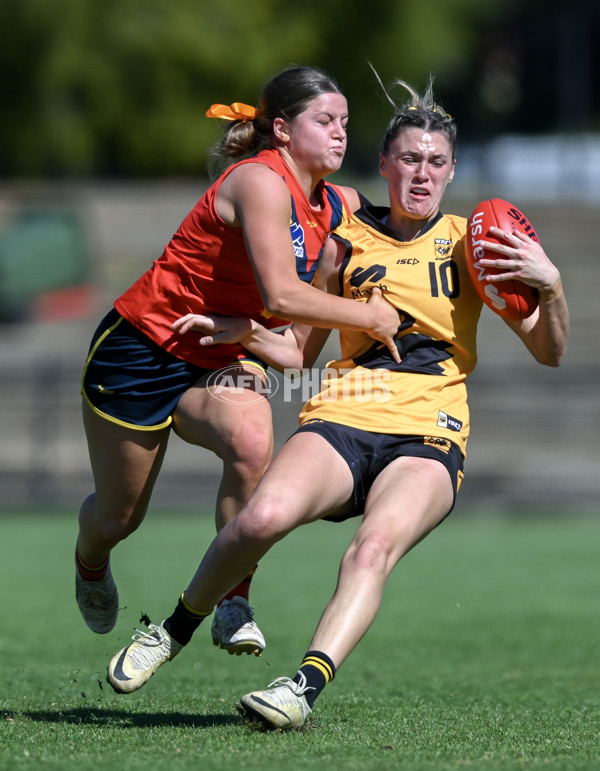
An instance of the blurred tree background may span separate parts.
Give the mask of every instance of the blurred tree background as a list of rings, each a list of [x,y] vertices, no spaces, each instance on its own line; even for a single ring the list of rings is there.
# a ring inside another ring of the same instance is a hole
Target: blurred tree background
[[[207,149],[218,140],[220,127],[203,116],[211,102],[255,101],[265,80],[291,63],[320,65],[338,79],[349,101],[351,117],[347,170],[360,174],[374,170],[378,142],[392,113],[367,63],[371,62],[387,86],[398,76],[422,88],[430,73],[434,75],[437,98],[458,118],[461,140],[483,140],[500,132],[539,133],[597,130],[600,119],[599,55],[595,42],[600,31],[600,7],[597,0],[423,0],[419,2],[316,0],[293,4],[276,0],[0,0],[0,70],[2,78],[0,170],[1,177],[136,177],[197,176],[205,172]]]

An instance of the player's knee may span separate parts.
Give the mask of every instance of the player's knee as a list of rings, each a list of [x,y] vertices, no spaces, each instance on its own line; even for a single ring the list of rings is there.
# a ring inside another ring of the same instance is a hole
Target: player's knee
[[[114,516],[103,518],[99,518],[97,522],[99,534],[103,541],[104,541],[112,547],[124,540],[137,530],[141,523],[143,517],[138,517],[132,512],[127,512],[118,516]]]
[[[257,482],[261,478],[272,459],[273,451],[273,441],[270,429],[265,430],[259,429],[255,431],[242,431],[232,442],[229,460],[236,473],[247,482]]]
[[[251,501],[240,514],[236,517],[236,521],[239,537],[245,541],[262,542],[273,542],[279,540],[287,533],[289,528],[282,515],[282,507],[272,500],[264,498],[258,501]]]
[[[387,572],[392,549],[392,546],[384,534],[373,533],[353,543],[344,556],[344,562],[353,568],[360,571],[367,571],[373,573],[383,573]]]

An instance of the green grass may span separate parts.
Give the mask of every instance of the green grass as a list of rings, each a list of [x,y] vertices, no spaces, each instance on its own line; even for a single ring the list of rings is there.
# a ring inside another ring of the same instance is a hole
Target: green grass
[[[212,535],[211,518],[152,512],[143,527],[114,553],[113,567],[123,605],[115,632],[97,637],[84,626],[74,603],[73,570],[74,515],[17,513],[0,515],[0,578],[3,594],[0,640],[0,769],[121,770],[151,769],[439,769],[600,769],[600,520],[570,518],[536,519],[450,518],[395,569],[375,624],[319,700],[306,731],[272,734],[248,729],[234,711],[237,697],[278,677],[295,673],[321,611],[334,586],[339,559],[357,523],[316,523],[292,534],[264,559],[255,579],[252,600],[269,645],[262,658],[230,657],[210,644],[209,623],[201,627],[190,646],[135,695],[117,697],[104,681],[106,664],[114,652],[127,642],[143,611],[156,622],[169,614]]]

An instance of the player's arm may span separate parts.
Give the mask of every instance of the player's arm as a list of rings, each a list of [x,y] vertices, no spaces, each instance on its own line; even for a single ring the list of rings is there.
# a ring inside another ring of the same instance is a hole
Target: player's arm
[[[240,343],[247,350],[257,355],[267,364],[280,371],[287,369],[301,369],[303,365],[303,354],[290,328],[277,332],[270,331],[257,321],[243,317],[228,317],[211,314],[187,314],[174,322],[170,327],[176,332],[183,334],[192,331],[200,334],[199,345],[207,347],[220,344]],[[321,330],[328,333],[330,330]]]
[[[289,369],[300,370],[304,367],[311,366],[316,360],[330,333],[330,329],[314,327],[308,324],[296,323],[281,332],[273,332],[254,320],[242,317],[228,317],[211,314],[187,314],[175,321],[171,326],[174,331],[183,334],[190,332],[200,333],[199,346],[209,346],[227,343],[239,343],[278,371]],[[330,238],[324,247],[313,283],[319,292],[337,294],[340,285],[335,281],[337,250]]]
[[[299,370],[313,365],[321,351],[329,335],[331,330],[303,324],[295,324],[281,332],[274,332],[267,329],[259,323],[248,318],[211,315],[187,314],[173,323],[171,328],[181,335],[191,331],[200,333],[199,344],[203,346],[210,346],[222,343],[239,343],[278,371],[293,369]],[[339,267],[343,253],[343,247],[330,238],[324,248],[314,282],[318,290],[330,296],[339,293]],[[374,305],[386,302],[377,288],[373,293],[368,302]]]
[[[338,249],[339,245],[331,236],[326,242],[322,250],[312,284],[317,289],[327,295],[339,296],[339,272],[341,264],[342,252]],[[312,326],[307,324],[296,323],[290,328],[298,348],[302,353],[302,366],[306,368],[313,366],[330,334],[330,330]]]
[[[346,251],[346,246],[334,238],[330,236],[323,248],[313,282],[313,286],[330,297],[340,295],[340,272]],[[326,341],[329,331],[301,324],[293,324],[292,330],[299,348],[303,353],[303,367],[310,367],[314,364]],[[374,288],[367,302],[372,307],[384,304],[388,304],[379,288]],[[400,361],[399,352],[394,344],[394,357],[396,361]]]
[[[248,318],[238,317],[226,317],[215,315],[187,314],[174,322],[170,327],[181,335],[191,331],[200,333],[199,346],[210,346],[225,343],[239,343],[247,350],[261,358],[265,363],[281,372],[288,370],[299,370],[313,364],[332,330],[320,328],[314,328],[308,325],[296,324],[280,332],[271,331],[255,321]]]
[[[539,363],[555,367],[559,366],[565,354],[569,328],[569,316],[568,309],[562,286],[560,276],[553,286],[539,289],[539,304],[533,314],[524,320],[518,321],[504,320],[523,341],[528,349]]]
[[[492,227],[493,234],[501,236],[505,243],[482,242],[483,247],[497,252],[502,258],[492,260],[480,259],[479,264],[484,267],[488,265],[506,269],[505,273],[486,277],[486,281],[497,283],[512,279],[517,279],[537,289],[539,296],[539,305],[532,315],[522,320],[504,320],[507,324],[523,341],[527,348],[538,362],[553,367],[559,366],[565,354],[569,328],[569,313],[562,286],[560,272],[547,256],[540,243],[517,231],[510,233]]]
[[[242,226],[248,254],[252,263],[262,300],[269,311],[278,317],[319,327],[367,331],[373,338],[387,344],[392,352],[396,350],[393,340],[398,324],[397,313],[386,303],[375,304],[359,303],[340,297],[327,296],[316,288],[301,281],[297,275],[289,228],[291,210],[289,190],[281,178],[269,168],[260,164],[249,164],[236,168],[223,183],[224,194],[235,213],[235,222]]]
[[[246,348],[262,358],[280,371],[284,368],[297,369],[307,368],[313,366],[328,338],[331,330],[301,323],[295,323],[281,335],[275,334],[266,329],[255,330],[241,341]],[[314,288],[331,298],[339,295],[339,272],[343,255],[342,245],[330,237],[323,248],[313,282]],[[385,302],[380,295],[370,298],[371,303]],[[278,337],[279,341],[275,343],[271,340],[271,336]],[[285,366],[281,366],[285,360]]]

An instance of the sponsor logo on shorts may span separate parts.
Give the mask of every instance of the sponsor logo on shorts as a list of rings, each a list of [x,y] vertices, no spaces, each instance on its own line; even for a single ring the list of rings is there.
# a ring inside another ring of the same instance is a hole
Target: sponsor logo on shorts
[[[428,436],[424,436],[424,444],[435,448],[447,454],[449,453],[451,448],[451,444],[450,440],[444,438],[438,437]]]
[[[97,388],[99,392],[106,395],[110,395],[114,394],[114,390],[106,388],[101,384],[97,384]]]
[[[438,414],[437,426],[448,429],[453,431],[460,432],[462,428],[463,424],[459,419],[454,418],[443,411],[439,409]]]

